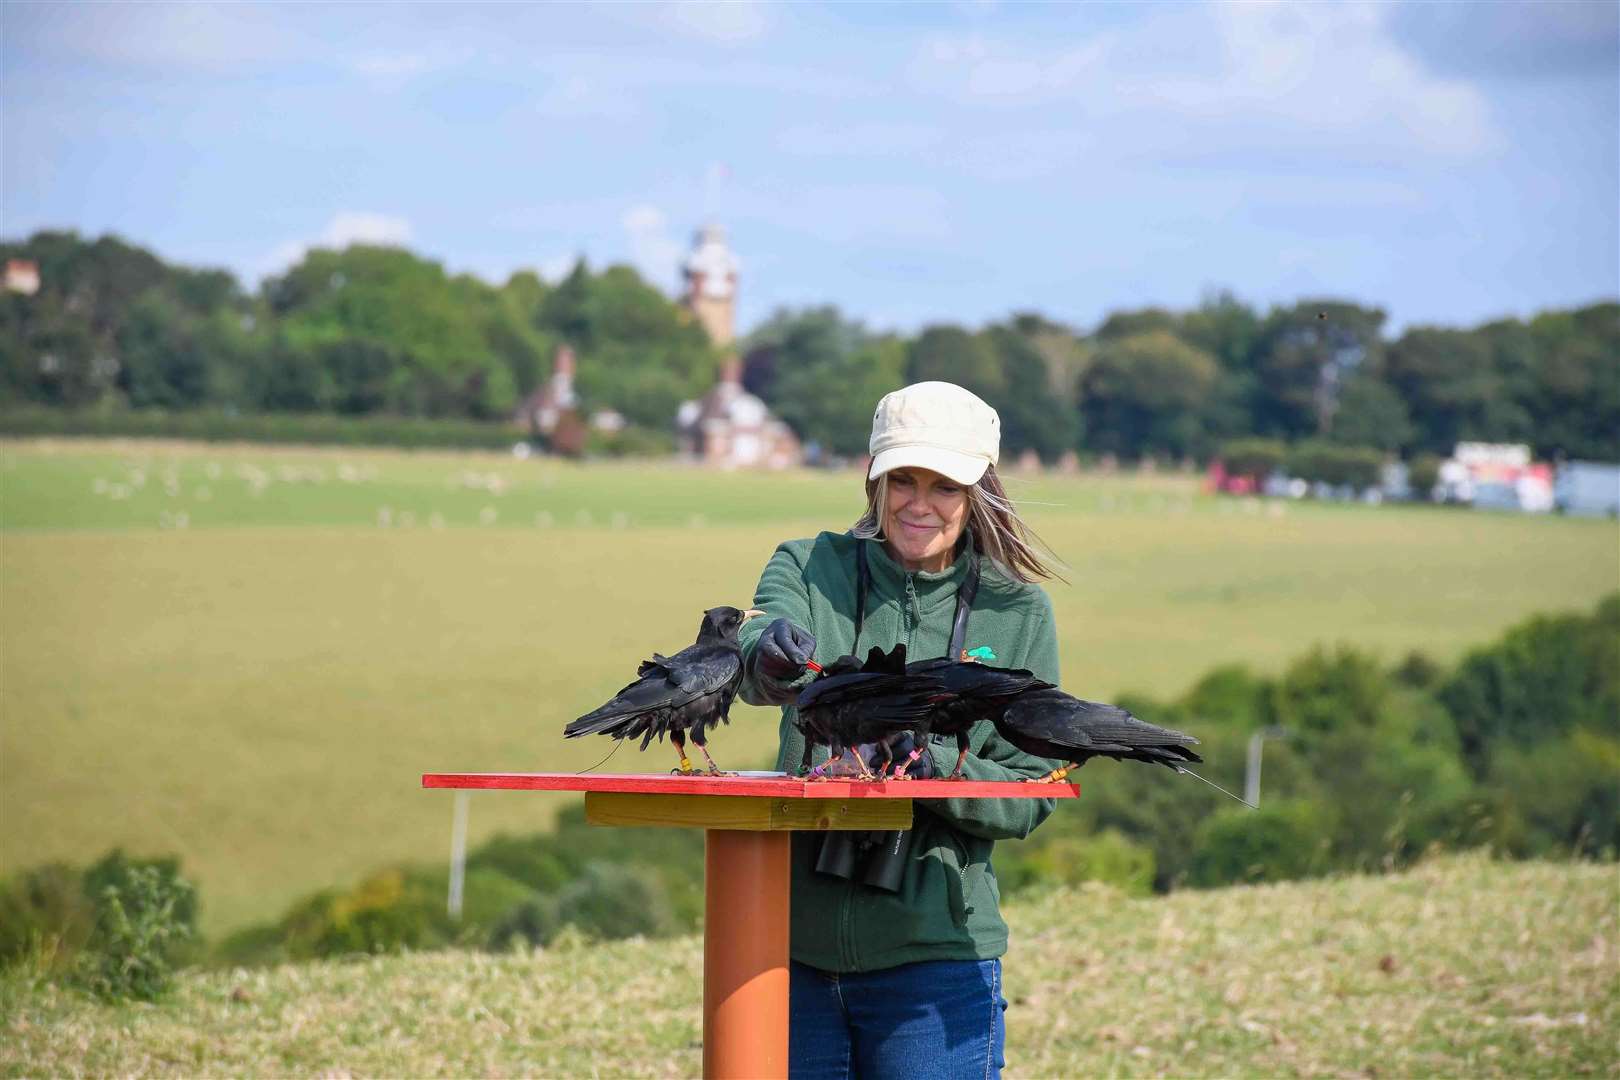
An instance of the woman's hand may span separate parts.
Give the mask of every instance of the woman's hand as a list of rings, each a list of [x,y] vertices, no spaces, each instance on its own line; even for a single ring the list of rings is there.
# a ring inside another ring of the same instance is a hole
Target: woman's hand
[[[755,654],[755,665],[757,673],[777,683],[792,682],[805,672],[807,663],[814,655],[816,640],[812,634],[785,618],[778,618],[769,625],[757,644]]]

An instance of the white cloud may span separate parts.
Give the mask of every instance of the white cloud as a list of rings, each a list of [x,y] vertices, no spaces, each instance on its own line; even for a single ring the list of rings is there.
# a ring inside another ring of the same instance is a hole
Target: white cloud
[[[8,5],[7,19],[13,23],[10,30],[26,49],[31,43],[52,52],[116,65],[159,68],[172,71],[238,75],[243,69],[281,60],[298,53],[298,43],[267,9],[244,4],[150,3],[146,4],[86,4]]]
[[[765,5],[755,0],[682,0],[654,6],[664,24],[691,37],[723,44],[736,44],[757,39],[767,31],[767,16]]]
[[[649,282],[666,291],[675,288],[678,278],[681,250],[681,246],[670,233],[665,215],[651,204],[638,204],[625,211],[620,220],[630,246],[632,262]]]
[[[1383,159],[1464,158],[1492,153],[1504,144],[1481,91],[1468,81],[1431,74],[1400,46],[1389,30],[1386,5],[1354,3],[1345,5],[1228,2],[1151,17],[1064,47],[991,39],[981,35],[932,37],[914,55],[908,74],[917,87],[973,107],[1016,107],[1024,114],[1041,107],[1069,131],[1108,132],[1114,153],[1185,156],[1217,151],[1239,155],[1269,152],[1347,158],[1368,153]]]
[[[293,241],[280,245],[260,263],[260,277],[282,272],[301,261],[309,250],[316,248],[342,249],[356,243],[389,246],[406,246],[411,242],[413,231],[408,221],[402,218],[367,212],[344,211],[336,214],[317,238],[306,241]]]
[[[543,116],[560,119],[586,118],[600,120],[623,120],[634,116],[639,109],[631,96],[618,87],[607,85],[599,78],[577,73],[559,75],[535,102],[535,109]]]
[[[472,49],[464,47],[458,49],[376,51],[350,56],[345,62],[350,71],[374,82],[397,85],[421,76],[462,66],[471,61],[475,55]]]

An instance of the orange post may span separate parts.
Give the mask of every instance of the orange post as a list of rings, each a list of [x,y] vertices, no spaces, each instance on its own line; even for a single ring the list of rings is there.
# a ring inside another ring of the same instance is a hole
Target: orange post
[[[769,1080],[788,1076],[788,972],[790,848],[789,832],[710,829],[706,831],[706,910],[704,959],[703,1076],[709,1080]]]

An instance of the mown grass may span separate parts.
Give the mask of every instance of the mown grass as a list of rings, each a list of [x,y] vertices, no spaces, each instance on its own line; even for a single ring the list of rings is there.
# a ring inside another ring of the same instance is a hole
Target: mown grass
[[[1132,900],[1101,887],[1057,891],[1009,906],[1014,946],[1005,961],[1008,1076],[1620,1076],[1617,889],[1614,866],[1544,863],[1501,864],[1470,854],[1438,858],[1390,877],[1351,877]],[[500,955],[455,952],[184,975],[173,1000],[157,1005],[106,1005],[18,972],[0,981],[0,1073],[7,1075],[511,1075],[692,1076],[701,1068],[701,940],[695,938],[589,946],[573,940],[549,950]]]
[[[444,857],[450,798],[417,789],[422,771],[582,769],[601,759],[609,743],[560,739],[561,726],[623,685],[641,656],[689,642],[702,608],[746,601],[776,542],[848,524],[858,511],[859,477],[848,473],[719,474],[673,465],[571,465],[484,455],[52,440],[0,444],[0,870],[58,858],[87,862],[117,843],[141,853],[176,852],[200,885],[208,933],[279,914],[293,898],[394,860]],[[1316,642],[1350,641],[1394,660],[1413,648],[1447,661],[1533,612],[1584,607],[1620,582],[1613,523],[1387,507],[1277,506],[1201,497],[1192,478],[1079,475],[1016,483],[1029,517],[1069,564],[1068,583],[1052,584],[1067,687],[1092,698],[1133,690],[1168,698],[1219,662],[1276,670]],[[471,838],[545,826],[563,797],[483,792],[473,802]],[[775,742],[775,712],[739,706],[714,744],[722,764],[761,765]],[[657,746],[645,758],[623,749],[611,768],[665,770],[674,756]]]

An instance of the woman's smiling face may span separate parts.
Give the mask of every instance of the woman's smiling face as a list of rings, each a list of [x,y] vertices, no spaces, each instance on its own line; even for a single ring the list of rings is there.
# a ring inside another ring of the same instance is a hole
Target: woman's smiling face
[[[968,517],[968,496],[965,487],[936,472],[918,467],[905,467],[892,470],[883,477],[887,485],[883,531],[890,553],[909,571],[939,571],[948,567],[954,558],[955,546],[962,534]]]

